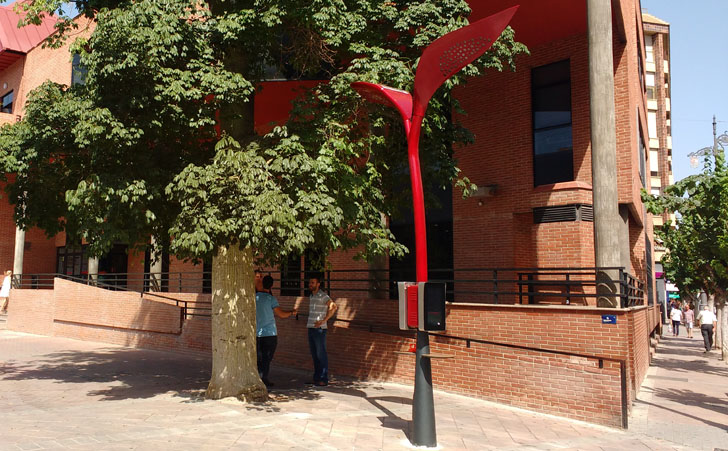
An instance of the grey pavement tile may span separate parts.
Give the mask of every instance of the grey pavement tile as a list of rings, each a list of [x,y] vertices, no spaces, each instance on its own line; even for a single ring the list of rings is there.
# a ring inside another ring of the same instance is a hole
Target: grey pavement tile
[[[412,449],[407,439],[411,423],[412,386],[340,381],[325,390],[295,390],[274,392],[268,404],[246,405],[237,401],[210,401],[200,399],[200,391],[174,391],[175,377],[184,377],[185,371],[195,372],[193,364],[185,366],[188,358],[165,353],[153,353],[156,377],[135,379],[133,387],[123,387],[118,379],[107,377],[121,367],[113,360],[138,351],[86,342],[20,335],[13,339],[24,346],[13,351],[16,367],[32,371],[39,365],[49,365],[48,371],[69,371],[68,375],[50,380],[32,377],[15,380],[0,377],[0,450],[7,448],[2,440],[29,446],[34,442],[47,449],[53,444],[82,450],[131,449],[177,450],[196,449],[316,449]],[[697,420],[686,421],[682,413],[686,412],[696,417],[700,404],[677,410],[676,392],[660,392],[659,380],[650,380],[653,404],[661,393],[665,406],[677,411],[664,416],[665,423],[654,422],[652,417],[659,409],[643,403],[643,433],[624,432],[532,413],[466,397],[435,392],[439,446],[443,449],[583,449],[607,447],[624,450],[643,445],[650,449],[671,449],[665,439],[665,429],[671,430],[674,437],[692,441],[711,426]],[[99,353],[111,367],[106,371],[100,364],[95,368],[101,376],[97,381],[79,380],[69,367],[60,365],[54,370],[46,354]],[[164,375],[168,364],[175,369],[175,374]],[[708,416],[702,418],[715,422],[723,418]],[[6,331],[0,331],[0,340],[6,339]],[[114,397],[122,387],[124,396]]]

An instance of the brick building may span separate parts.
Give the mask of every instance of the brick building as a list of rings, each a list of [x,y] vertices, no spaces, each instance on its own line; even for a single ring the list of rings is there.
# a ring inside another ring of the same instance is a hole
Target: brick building
[[[642,15],[644,27],[646,56],[646,72],[648,123],[650,158],[650,192],[655,195],[661,195],[664,188],[674,183],[672,167],[671,108],[670,99],[670,27],[668,23],[643,11]],[[654,268],[657,278],[656,295],[656,301],[660,303],[666,302],[666,294],[665,281],[662,277],[662,266],[660,261],[665,252],[664,246],[656,239],[654,257]],[[653,227],[661,226],[668,220],[674,223],[675,219],[674,213],[665,212],[661,215],[653,215]]]
[[[591,118],[589,39],[586,2],[524,0],[512,23],[517,39],[529,46],[530,55],[519,57],[516,72],[489,73],[455,92],[467,114],[455,118],[475,134],[475,143],[455,150],[461,168],[480,188],[475,196],[464,200],[456,189],[440,193],[441,208],[427,211],[431,278],[449,281],[448,332],[435,336],[432,348],[455,357],[446,363],[433,362],[433,380],[436,387],[557,414],[612,425],[625,425],[627,409],[644,377],[659,316],[653,301],[653,224],[640,199],[640,190],[652,181],[646,170],[655,166],[649,131],[648,82],[649,55],[639,0],[616,0],[611,2],[616,168],[615,230],[619,245],[617,266],[622,268],[621,308],[596,308],[595,220],[592,135],[604,118]],[[113,293],[56,279],[56,290],[13,289],[8,326],[17,330],[204,354],[210,353],[210,323],[203,312],[211,300],[200,277],[182,287],[183,273],[201,274],[203,269],[169,259],[166,294]],[[341,307],[330,331],[331,372],[376,379],[412,382],[412,358],[392,352],[407,349],[414,338],[397,330],[397,305],[389,296],[392,281],[414,278],[413,259],[355,263],[347,253],[339,252],[327,257],[334,274],[326,284]],[[88,267],[82,245],[68,246],[63,235],[49,239],[28,230],[20,248],[25,249],[22,273],[84,273]],[[256,123],[259,130],[287,115],[296,88],[316,82],[272,81],[264,83],[256,101]],[[35,80],[47,78],[70,84],[73,64],[67,48],[53,51],[61,66],[43,76],[48,66],[29,71],[35,58],[52,58],[38,45],[29,47],[14,64],[19,65],[18,102]],[[314,261],[311,255],[288,257],[279,270],[281,306],[307,311],[304,280]],[[309,365],[303,325],[292,321],[279,325],[280,343],[276,361],[305,368]],[[150,268],[145,255],[127,255],[123,245],[98,266],[122,274],[127,288],[138,289]],[[0,207],[0,265],[12,268],[15,230],[6,200]],[[517,3],[510,0],[473,2],[473,19],[483,17]],[[391,223],[395,235],[407,245],[413,242],[411,220]],[[12,66],[0,71],[0,83],[10,78]]]
[[[58,50],[44,49],[41,44],[54,30],[55,19],[47,17],[40,26],[30,26],[18,29],[17,25],[19,18],[11,6],[0,6],[0,96],[2,100],[2,109],[0,113],[0,124],[14,123],[22,117],[25,102],[29,92],[47,79],[70,85],[72,73],[70,55],[67,46]],[[23,270],[28,273],[43,273],[54,272],[55,264],[56,240],[46,238],[44,233],[36,228],[25,232],[23,241],[24,251]],[[0,203],[0,263],[2,270],[13,269],[15,246],[16,229],[13,219],[13,206],[4,191]]]

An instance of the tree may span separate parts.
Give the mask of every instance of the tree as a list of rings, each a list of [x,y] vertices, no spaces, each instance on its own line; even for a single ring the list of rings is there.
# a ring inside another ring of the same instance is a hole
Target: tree
[[[727,325],[728,311],[728,172],[722,152],[716,154],[714,162],[706,158],[703,173],[687,177],[666,188],[661,196],[652,196],[643,191],[643,198],[649,211],[654,214],[661,214],[665,211],[676,212],[678,217],[674,225],[669,222],[655,230],[668,250],[662,260],[666,277],[677,285],[682,293],[691,294],[697,291],[703,291],[714,300],[719,313],[719,344],[725,360],[728,349]]]
[[[404,134],[383,108],[364,115],[359,99],[348,86],[355,80],[382,82],[396,87],[411,88],[419,53],[432,40],[467,23],[468,7],[466,1],[301,1],[88,0],[75,2],[80,12],[99,22],[90,40],[75,45],[88,69],[86,84],[69,88],[47,83],[30,98],[25,120],[0,132],[0,162],[18,177],[10,186],[11,195],[19,198],[15,217],[23,227],[38,225],[50,234],[62,230],[91,242],[90,253],[100,256],[114,241],[145,244],[150,234],[180,258],[213,258],[213,373],[207,394],[213,398],[235,396],[252,401],[267,395],[255,369],[255,309],[252,271],[257,260],[277,264],[281,256],[316,248],[326,252],[340,248],[357,248],[363,258],[384,253],[399,255],[407,250],[397,242],[380,217],[397,215],[408,194],[397,182],[407,168]],[[424,176],[444,187],[455,180],[468,189],[469,181],[461,177],[452,156],[452,143],[470,141],[470,135],[450,120],[451,112],[459,107],[450,94],[453,87],[486,68],[514,67],[516,55],[525,51],[509,28],[486,55],[447,83],[429,104],[422,147]],[[327,79],[299,99],[286,125],[261,138],[254,130],[254,92],[271,68],[292,78],[309,75]],[[60,0],[37,0],[26,4],[29,23],[60,5]],[[57,176],[51,190],[37,183]],[[63,21],[60,30],[73,28],[73,22]]]

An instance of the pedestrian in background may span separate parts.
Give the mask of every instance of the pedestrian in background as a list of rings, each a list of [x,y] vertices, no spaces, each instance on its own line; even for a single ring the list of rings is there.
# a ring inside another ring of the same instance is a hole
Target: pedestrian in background
[[[11,269],[4,272],[4,279],[3,277],[2,285],[0,288],[0,300],[2,301],[2,305],[0,306],[0,310],[3,313],[7,313],[7,309],[9,300],[9,294],[11,286],[11,281],[12,273]]]
[[[673,328],[673,336],[676,337],[679,335],[679,330],[680,324],[683,318],[682,312],[680,308],[676,305],[672,310],[670,315],[671,315],[672,324]]]
[[[693,339],[693,329],[695,318],[694,312],[692,308],[692,305],[688,303],[685,307],[685,311],[683,313],[684,322],[687,332],[688,338]]]
[[[705,353],[709,353],[713,346],[715,329],[717,325],[717,318],[708,305],[705,305],[702,311],[698,315],[697,319],[700,324],[701,329],[701,333],[704,339]]]

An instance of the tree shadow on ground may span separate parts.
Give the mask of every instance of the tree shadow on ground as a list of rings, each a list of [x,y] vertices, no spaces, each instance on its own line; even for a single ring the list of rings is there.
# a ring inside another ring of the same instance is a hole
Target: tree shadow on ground
[[[384,416],[377,416],[383,428],[402,430],[409,440],[410,436],[410,421],[402,418],[394,411],[387,405],[402,406],[407,406],[408,413],[411,409],[412,399],[398,396],[380,396],[372,395],[373,392],[385,390],[384,388],[373,383],[345,377],[338,377],[326,387],[318,387],[304,384],[310,377],[309,372],[297,369],[276,367],[272,372],[276,385],[270,390],[271,400],[268,404],[277,404],[299,399],[313,399],[320,398],[319,392],[329,392],[341,394],[362,400],[384,413]],[[257,405],[249,405],[247,409],[256,409]]]
[[[728,399],[723,399],[686,389],[665,389],[655,387],[653,390],[653,399],[660,398],[668,400],[687,406],[695,406],[703,409],[710,410],[728,416]],[[721,428],[728,431],[728,424],[724,424]]]
[[[680,359],[675,359],[661,358],[658,362],[652,363],[659,368],[676,372],[677,373],[698,373],[728,377],[728,367],[719,367],[709,361],[705,358],[697,358],[692,360]]]
[[[63,351],[44,354],[32,360],[7,362],[1,378],[8,380],[54,380],[60,383],[81,384],[91,384],[88,396],[98,397],[105,401],[146,398],[170,392],[189,392],[205,388],[209,377],[209,360],[187,356],[180,356],[163,352],[138,349],[121,349],[109,348],[92,351]]]
[[[49,380],[67,384],[88,384],[87,396],[96,397],[102,401],[116,401],[130,399],[143,399],[165,394],[181,399],[185,403],[202,402],[206,400],[205,393],[210,377],[211,363],[207,358],[142,349],[114,348],[104,348],[92,351],[59,351],[34,356],[32,360],[15,361],[11,360],[3,362],[0,368],[0,379],[17,381],[28,380]],[[317,399],[321,396],[313,390],[289,391],[288,396],[300,399]],[[248,408],[258,408],[262,410],[277,411],[267,403],[260,403],[260,407],[250,403]]]
[[[700,348],[693,346],[687,347],[689,348],[663,347],[659,348],[658,353],[661,355],[689,356],[695,357],[703,354],[704,349],[701,340],[701,344]]]
[[[668,411],[679,415],[699,421],[705,424],[728,432],[728,425],[721,423],[714,422],[703,418],[688,414],[684,412],[669,408],[655,403],[649,402],[642,400],[638,399],[633,402],[640,404],[644,404],[650,406]],[[684,398],[681,398],[676,401],[678,402],[682,402]]]

